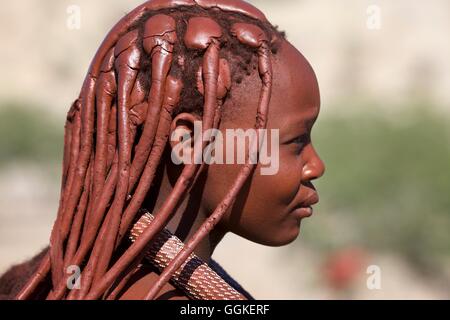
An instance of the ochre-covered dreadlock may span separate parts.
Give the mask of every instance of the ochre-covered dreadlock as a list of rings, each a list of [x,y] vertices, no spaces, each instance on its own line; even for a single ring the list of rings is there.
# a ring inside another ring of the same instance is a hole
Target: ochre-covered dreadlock
[[[193,112],[202,115],[204,133],[219,126],[224,102],[233,83],[239,83],[246,74],[250,74],[253,56],[260,74],[262,85],[255,129],[266,128],[272,84],[271,56],[282,36],[257,9],[242,1],[222,1],[154,0],[145,3],[123,18],[107,36],[94,58],[79,97],[69,110],[65,131],[65,143],[60,204],[50,241],[50,249],[36,272],[18,295],[17,299],[31,299],[44,292],[47,299],[93,299],[106,298],[114,289],[114,284],[129,278],[144,257],[146,249],[158,233],[163,229],[202,171],[204,165],[186,164],[171,193],[151,223],[131,245],[127,243],[124,250],[119,251],[149,192],[167,143],[173,118],[180,112]],[[153,299],[206,235],[213,229],[230,206],[254,169],[254,165],[248,162],[221,203],[163,272],[146,298]],[[81,267],[82,290],[67,291],[65,269],[73,264]],[[48,277],[52,278],[50,287],[45,291],[43,285]],[[200,141],[203,149],[207,147],[207,142]]]

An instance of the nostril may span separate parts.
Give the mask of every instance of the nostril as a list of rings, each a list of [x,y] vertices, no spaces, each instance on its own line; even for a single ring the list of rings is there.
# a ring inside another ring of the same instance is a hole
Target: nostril
[[[309,168],[305,168],[305,170],[303,170],[303,177],[304,179],[310,181],[308,180],[312,180],[311,177],[313,177],[313,170]]]

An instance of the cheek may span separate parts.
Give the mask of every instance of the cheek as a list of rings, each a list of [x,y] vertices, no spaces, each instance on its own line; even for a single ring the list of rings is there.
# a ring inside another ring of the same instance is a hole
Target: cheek
[[[301,164],[299,158],[280,149],[280,157],[278,174],[272,175],[260,175],[260,165],[258,165],[253,177],[240,194],[237,202],[243,210],[241,215],[246,218],[250,217],[264,221],[273,222],[283,217],[288,205],[291,203],[298,193],[301,183]],[[243,201],[245,205],[241,205]]]
[[[241,167],[236,165],[222,165],[212,164],[207,167],[207,178],[204,186],[202,204],[206,210],[212,213],[217,207],[227,194],[230,190],[238,175]]]
[[[287,207],[293,200],[298,193],[301,183],[301,165],[300,158],[292,154],[292,151],[280,149],[279,169],[277,174],[273,175],[261,175],[259,163],[254,174],[247,182],[239,193],[231,211],[227,212],[224,220],[231,224],[238,223],[251,224],[268,222],[270,223],[282,217]],[[208,168],[208,173],[203,192],[202,204],[207,211],[213,212],[226,195],[235,181],[243,165],[210,165]]]
[[[260,193],[264,194],[266,199],[268,199],[275,204],[282,205],[286,205],[290,203],[297,194],[301,184],[301,162],[299,156],[293,155],[291,151],[280,149],[279,169],[277,174],[265,176],[259,174],[259,168],[257,172],[258,174],[255,179],[258,183],[259,187],[258,188]]]
[[[287,157],[281,152],[279,170],[276,175],[268,176],[260,175],[259,166],[246,191],[250,191],[247,195],[245,191],[239,195],[237,206],[233,208],[233,212],[227,214],[224,219],[225,226],[229,228],[233,232],[252,241],[265,245],[274,246],[281,246],[290,243],[297,238],[299,231],[299,224],[298,219],[291,216],[288,211],[289,206],[298,194],[301,183],[301,165],[298,157],[291,156]],[[244,206],[240,201],[244,201]]]

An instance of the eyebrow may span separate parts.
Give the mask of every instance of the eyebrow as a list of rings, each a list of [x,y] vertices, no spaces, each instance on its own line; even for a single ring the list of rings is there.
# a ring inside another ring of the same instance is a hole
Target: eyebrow
[[[316,119],[316,117],[307,119],[301,118],[302,117],[299,117],[295,118],[291,121],[281,128],[280,129],[280,137],[285,137],[282,139],[289,139],[294,138],[299,135],[303,134],[310,130]]]
[[[316,116],[305,119],[300,117],[295,119],[286,125],[286,126],[288,129],[300,127],[303,129],[307,130],[311,130],[318,117]]]

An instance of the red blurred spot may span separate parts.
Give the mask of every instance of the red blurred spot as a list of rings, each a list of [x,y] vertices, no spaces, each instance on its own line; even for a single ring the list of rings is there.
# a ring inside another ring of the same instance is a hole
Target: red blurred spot
[[[362,272],[366,255],[362,249],[358,248],[349,248],[336,251],[327,257],[324,267],[324,274],[326,281],[331,288],[338,290],[343,290],[348,289]]]

